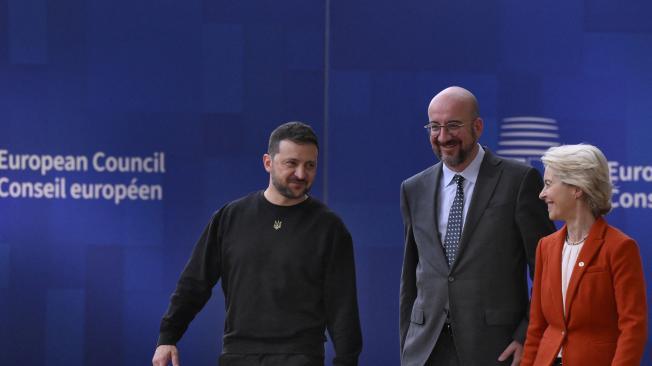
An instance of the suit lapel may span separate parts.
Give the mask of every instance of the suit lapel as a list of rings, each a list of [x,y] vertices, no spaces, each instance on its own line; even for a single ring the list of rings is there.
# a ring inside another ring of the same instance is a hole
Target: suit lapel
[[[432,172],[422,181],[421,191],[424,192],[423,199],[424,209],[419,210],[419,215],[424,215],[419,220],[423,229],[431,250],[421,253],[421,256],[429,262],[436,268],[444,269],[448,272],[448,266],[441,241],[438,226],[437,200],[439,199],[439,187],[442,174],[442,164],[441,162],[433,166]]]
[[[441,244],[439,229],[438,220],[437,200],[439,199],[439,187],[441,183],[442,169],[442,163],[438,163],[435,167],[433,173],[433,177],[432,182],[434,182],[430,188],[429,197],[434,204],[431,211],[433,216],[432,219],[435,224],[434,240],[434,244],[438,245],[440,248],[444,248]]]
[[[478,175],[468,211],[465,220],[464,227],[458,250],[457,257],[453,265],[453,269],[460,260],[476,227],[488,204],[494,192],[502,172],[501,160],[497,158],[485,147],[485,156],[481,165]]]
[[[595,221],[590,230],[587,238],[580,252],[573,269],[566,295],[566,306],[567,321],[570,319],[572,306],[579,284],[582,279],[586,269],[593,259],[601,247],[604,242],[604,236],[607,226],[606,221],[600,217]]]

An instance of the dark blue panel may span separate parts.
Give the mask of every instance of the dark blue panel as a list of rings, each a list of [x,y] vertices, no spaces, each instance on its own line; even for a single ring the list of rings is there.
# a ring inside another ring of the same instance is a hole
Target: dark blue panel
[[[86,0],[59,0],[54,3],[48,2],[47,16],[48,36],[48,53],[50,69],[62,74],[61,83],[66,84],[78,83],[85,80],[85,70],[88,59],[87,50],[87,37],[86,39],[88,9]]]
[[[414,70],[435,69],[447,71],[493,71],[496,67],[496,54],[494,50],[498,47],[498,8],[495,1],[441,1],[421,0],[408,2],[396,0],[376,1],[366,0],[364,1],[333,1],[332,6],[331,38],[332,50],[332,66],[336,69],[410,69]]]
[[[110,111],[93,111],[89,118],[92,123],[79,127],[85,139],[74,143],[87,147],[93,151],[105,151],[112,154],[125,154],[132,153],[150,154],[157,151],[167,152],[172,157],[179,155],[187,156],[201,153],[202,130],[200,112],[178,113],[139,112],[129,113]]]
[[[6,294],[9,315],[6,329],[7,333],[6,344],[9,351],[3,355],[3,363],[15,365],[43,365],[46,357],[42,350],[45,350],[46,342],[45,338],[47,319],[46,315],[47,303],[47,287],[44,279],[48,278],[48,256],[46,252],[37,247],[37,243],[24,241],[22,242],[10,242],[12,248],[9,267],[11,275],[9,290]]]
[[[93,1],[89,3],[88,28],[89,65],[88,100],[93,108],[99,110],[184,111],[201,110],[201,91],[199,87],[202,67],[200,60],[201,48],[201,4],[199,0],[176,2],[142,1],[135,2],[122,0],[115,2]],[[152,9],[156,9],[156,16],[152,16]]]
[[[253,24],[260,23],[276,23],[280,26],[287,24],[297,24],[302,25],[319,24],[323,24],[325,0],[289,0],[281,2],[270,0],[242,1],[236,0],[203,0],[203,12],[204,20],[208,22],[235,23],[249,23]]]
[[[170,294],[170,292],[144,291],[129,291],[125,292],[123,310],[124,317],[122,326],[125,331],[124,336],[120,341],[124,351],[123,359],[118,364],[124,366],[150,365],[156,341],[156,337],[152,337],[152,334],[156,335],[158,330],[161,317],[165,311]],[[187,362],[185,349],[181,348],[181,364],[184,365],[193,365]],[[215,364],[215,359],[202,362],[196,364]],[[215,350],[215,344],[210,347]],[[159,284],[154,283],[152,288]]]
[[[203,140],[203,154],[207,157],[236,157],[245,154],[251,150],[248,144],[248,133],[251,128],[243,123],[239,114],[211,113],[202,115],[203,130],[202,134]],[[261,150],[264,150],[264,146],[260,146]]]
[[[356,255],[357,277],[359,292],[358,303],[362,310],[360,315],[364,339],[364,350],[360,360],[360,365],[399,365],[399,359],[400,355],[398,341],[399,337],[398,322],[398,299],[403,250],[402,246],[365,248],[355,245]]]
[[[9,337],[14,335],[10,332],[10,327],[9,318],[14,314],[10,311],[9,302],[9,290],[4,288],[0,288],[0,354],[5,355],[10,355],[11,348]]]
[[[0,37],[0,65],[7,65],[9,62],[9,49],[10,39],[8,31],[9,27],[8,22],[9,17],[8,4],[9,0],[0,0],[0,34],[5,35],[5,36]],[[2,68],[0,68],[0,77],[2,77]]]
[[[366,71],[333,71],[330,75],[330,95],[329,95],[331,106],[330,116],[332,124],[336,126],[341,123],[341,119],[360,117],[367,117],[371,110],[371,73]]]
[[[629,160],[635,162],[639,165],[645,164],[650,165],[650,156],[649,145],[652,134],[652,124],[648,122],[652,120],[652,108],[650,108],[650,102],[652,95],[652,72],[645,75],[640,75],[627,83],[627,92],[625,98],[626,103],[621,115],[620,123],[604,126],[603,128],[611,133],[607,134],[608,137],[614,133],[620,135],[626,132],[624,137],[629,143],[625,145]],[[629,127],[622,131],[623,119]],[[618,143],[613,149],[621,149],[624,147]]]
[[[204,167],[206,171],[211,171],[216,173],[205,178],[202,190],[210,203],[206,208],[212,211],[216,211],[225,203],[252,192],[265,189],[267,185],[269,177],[265,171],[263,166],[262,159],[265,149],[261,148],[259,154],[251,154],[245,157],[237,157],[217,159],[206,161]],[[208,222],[208,216],[204,219]]]
[[[57,240],[52,238],[51,247],[46,249],[49,254],[49,262],[48,266],[49,276],[45,281],[48,285],[48,287],[56,289],[70,288],[83,289],[86,283],[87,268],[86,257],[86,245],[78,244],[72,244],[71,240],[67,239],[67,235],[63,234]],[[66,234],[71,231],[67,224],[63,226],[67,227]]]
[[[8,11],[9,15],[8,24],[8,32],[10,39],[10,58],[12,63],[17,64],[46,64],[48,60],[47,0],[8,0]]]
[[[501,74],[499,81],[498,92],[499,97],[497,103],[498,115],[503,118],[514,116],[528,116],[533,115],[538,116],[542,116],[550,112],[540,103],[544,97],[542,93],[541,79],[531,74],[522,74],[518,73],[508,74]]]
[[[122,346],[121,337],[117,336],[123,334],[124,330],[122,321],[123,317],[124,261],[123,249],[118,246],[104,246],[88,249],[87,264],[88,271],[86,289],[84,332],[86,341],[84,359],[84,365],[117,365],[122,363],[124,350]]]
[[[389,203],[384,204],[372,202],[367,202],[356,204],[352,204],[345,201],[339,201],[337,196],[333,198],[331,206],[333,210],[339,214],[347,225],[357,247],[402,247],[404,238],[400,212],[397,202],[399,195],[399,182],[392,188],[394,201]],[[385,195],[390,195],[389,191]],[[379,225],[380,221],[384,224]]]
[[[549,77],[542,79],[541,86],[541,105],[550,117],[566,121],[570,124],[580,121],[622,121],[626,95],[626,85],[623,79],[618,75],[603,75],[592,77],[581,76]],[[578,140],[565,140],[564,143],[572,143]],[[605,96],[609,97],[609,102],[605,103]],[[581,133],[587,133],[592,131],[577,131]],[[598,130],[594,131],[599,134]]]
[[[188,157],[170,157],[170,165],[175,174],[168,174],[165,178],[166,193],[163,210],[164,235],[163,242],[164,246],[192,245],[209,219],[211,213],[217,208],[210,208],[205,210],[199,209],[203,205],[206,198],[199,193],[203,191],[203,182],[211,173],[203,170],[203,161],[192,156]]]
[[[124,254],[124,276],[125,290],[133,292],[140,291],[158,291],[162,289],[163,284],[163,258],[159,249],[151,247],[145,248],[133,248],[125,249]],[[156,243],[161,242],[158,239]]]
[[[623,2],[606,0],[584,0],[584,26],[587,31],[596,32],[618,32],[637,33],[639,32],[652,33],[652,24],[649,18],[652,13],[652,3],[645,1],[627,1]]]
[[[23,247],[29,248],[40,247],[45,243],[49,243],[50,237],[47,226],[53,218],[49,216],[47,208],[56,203],[33,199],[24,199],[4,198],[0,207],[0,214],[3,218],[0,222],[0,227],[3,239],[12,244],[12,252],[13,251]],[[43,224],[37,231],[35,228],[34,222]],[[14,247],[13,245],[19,245],[19,247]],[[12,278],[12,282],[17,279]]]
[[[270,131],[283,120],[284,110],[284,96],[287,91],[284,84],[285,70],[284,58],[285,44],[285,35],[273,24],[258,24],[248,26],[245,30],[245,58],[244,62],[245,76],[245,102],[243,114],[245,117],[244,122],[253,127],[251,137],[266,141]]]
[[[163,227],[164,219],[163,210],[164,204],[160,201],[145,201],[137,202],[131,201],[120,204],[124,205],[125,215],[124,213],[125,220],[123,226],[125,238],[123,244],[127,246],[145,246],[147,247],[160,244],[163,240],[164,232]],[[165,200],[165,189],[163,192]]]
[[[242,111],[244,91],[243,70],[244,47],[242,27],[236,25],[204,24],[203,29],[203,75],[202,80],[204,88],[203,98],[204,112],[223,113],[238,113]]]
[[[652,64],[652,53],[649,48],[652,46],[652,36],[648,34],[614,33],[586,33],[583,42],[583,71],[592,76],[598,76],[606,74],[613,75],[619,75],[635,81],[642,75],[651,75],[652,71],[649,66]]]
[[[541,74],[557,73],[572,74],[579,72],[581,64],[582,21],[583,17],[582,6],[576,1],[555,0],[544,3],[533,4],[514,0],[501,0],[500,5],[500,47],[495,52],[499,52],[499,71],[526,72]]]
[[[284,105],[287,112],[283,120],[297,120],[310,124],[318,135],[323,140],[321,130],[324,111],[323,100],[323,87],[324,83],[322,71],[305,71],[301,70],[288,73],[284,81],[288,92],[284,94],[285,100]]]
[[[122,245],[127,239],[125,233],[126,222],[120,219],[115,219],[115,210],[128,216],[129,208],[125,205],[117,207],[111,202],[100,200],[69,200],[58,202],[58,209],[51,212],[61,212],[50,217],[49,233],[50,239],[60,243],[68,243],[76,246],[87,245]]]
[[[287,67],[290,69],[309,70],[322,71],[324,63],[324,37],[323,24],[318,22],[308,26],[288,26],[287,39]]]
[[[7,289],[9,285],[10,279],[10,266],[9,268],[10,260],[10,254],[11,248],[9,244],[4,243],[0,242],[0,289]]]
[[[67,366],[80,366],[84,365],[84,318],[85,292],[80,289],[52,289],[48,291],[47,302],[47,322],[46,327],[47,331],[46,352],[46,361],[45,365],[50,366],[66,365]]]

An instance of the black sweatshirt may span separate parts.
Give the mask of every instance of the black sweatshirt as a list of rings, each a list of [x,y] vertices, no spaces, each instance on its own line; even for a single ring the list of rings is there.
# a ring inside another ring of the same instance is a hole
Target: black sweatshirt
[[[311,197],[294,206],[276,206],[267,201],[261,192],[256,192],[228,204],[215,213],[201,236],[180,278],[168,309],[162,320],[158,344],[176,344],[192,320],[210,298],[213,287],[221,277],[226,306],[226,314],[222,353],[299,353],[324,355],[324,330],[328,329],[336,354],[333,365],[356,365],[362,345],[357,303],[352,239],[342,221],[322,203]]]

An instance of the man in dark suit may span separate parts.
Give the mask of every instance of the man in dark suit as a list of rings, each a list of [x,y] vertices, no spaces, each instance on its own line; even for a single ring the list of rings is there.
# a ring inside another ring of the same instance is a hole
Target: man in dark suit
[[[435,96],[428,107],[429,122],[426,126],[433,150],[441,162],[404,181],[401,187],[401,208],[405,231],[405,249],[400,294],[400,341],[402,366],[445,365],[518,365],[527,328],[529,303],[526,272],[528,264],[532,276],[536,244],[540,238],[554,231],[554,225],[549,221],[546,208],[537,197],[542,185],[539,173],[531,167],[514,161],[500,158],[478,144],[483,128],[476,98],[468,90],[458,87],[449,87]]]

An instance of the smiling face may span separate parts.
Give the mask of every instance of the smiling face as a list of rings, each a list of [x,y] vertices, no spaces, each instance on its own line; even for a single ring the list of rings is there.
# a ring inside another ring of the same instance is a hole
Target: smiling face
[[[544,181],[544,186],[539,196],[547,205],[550,219],[555,220],[569,221],[574,215],[576,211],[577,198],[581,195],[581,190],[574,186],[563,183],[558,177],[556,170],[546,166],[543,179]]]
[[[312,144],[298,144],[288,140],[282,140],[279,144],[278,152],[273,155],[265,154],[263,160],[265,169],[270,175],[270,181],[268,189],[273,199],[273,203],[284,205],[291,205],[299,203],[304,200],[312,185],[316,174],[318,150],[316,146]]]
[[[444,90],[433,98],[428,108],[429,122],[444,126],[452,123],[464,125],[452,134],[447,128],[441,128],[439,132],[430,134],[430,142],[434,153],[449,169],[460,172],[464,170],[476,156],[478,149],[478,141],[483,129],[483,120],[477,116],[477,111],[475,107],[475,99],[469,92],[464,89],[452,87]]]

